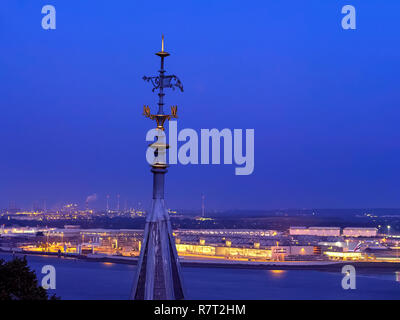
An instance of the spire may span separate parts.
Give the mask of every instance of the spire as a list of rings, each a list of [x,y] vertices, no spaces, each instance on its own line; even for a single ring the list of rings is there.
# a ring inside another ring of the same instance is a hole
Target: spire
[[[157,52],[156,55],[160,56],[162,59],[162,69],[163,67],[163,59],[171,54],[168,54],[170,53],[164,51],[164,35],[162,35],[161,51]]]
[[[132,299],[139,300],[163,300],[184,299],[184,291],[179,260],[176,249],[175,240],[173,236],[169,216],[164,203],[164,181],[168,165],[164,162],[156,162],[151,165],[151,171],[153,174],[153,197],[151,210],[146,217],[146,222],[139,260],[132,290]],[[150,107],[145,105],[143,113],[146,117],[152,120],[156,120],[157,125],[157,129],[164,131],[164,122],[173,118],[177,118],[177,106],[171,107],[171,115],[164,114],[163,105],[164,107],[164,89],[179,87],[183,92],[183,87],[179,79],[173,75],[165,75],[164,64],[164,58],[170,55],[164,51],[164,36],[162,36],[162,44],[161,51],[156,53],[161,59],[161,68],[158,76],[150,77],[144,77],[144,81],[150,81],[153,85],[153,91],[158,90],[158,112],[155,114],[151,114]],[[155,156],[160,152],[166,152],[168,146],[165,142],[157,141],[150,146],[154,149]]]

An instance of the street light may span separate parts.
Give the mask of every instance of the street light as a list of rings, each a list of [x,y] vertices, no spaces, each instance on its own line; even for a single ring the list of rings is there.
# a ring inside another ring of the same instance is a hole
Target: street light
[[[389,224],[387,227],[388,231],[388,235],[390,235],[390,231],[391,227]]]

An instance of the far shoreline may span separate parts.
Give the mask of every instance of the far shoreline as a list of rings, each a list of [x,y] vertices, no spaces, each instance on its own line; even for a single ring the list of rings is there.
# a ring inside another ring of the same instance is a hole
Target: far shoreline
[[[221,268],[244,269],[273,270],[305,270],[314,271],[337,272],[341,272],[343,265],[353,265],[359,271],[367,273],[387,273],[400,271],[400,263],[394,262],[376,262],[372,261],[368,262],[358,261],[293,261],[287,262],[265,261],[247,261],[222,260],[214,261],[213,257],[208,260],[192,260],[180,257],[180,263],[182,267],[199,268]],[[137,265],[138,258],[125,257],[121,256],[92,255],[88,256],[84,255],[58,254],[59,253],[13,250],[8,250],[0,249],[0,253],[18,256],[48,256],[61,259],[75,259],[89,262],[112,263],[120,264]]]

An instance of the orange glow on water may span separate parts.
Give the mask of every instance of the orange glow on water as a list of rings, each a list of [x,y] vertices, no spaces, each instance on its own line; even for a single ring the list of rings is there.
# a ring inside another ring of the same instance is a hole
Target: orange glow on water
[[[285,270],[269,270],[272,275],[275,276],[280,276],[284,274],[285,272]]]

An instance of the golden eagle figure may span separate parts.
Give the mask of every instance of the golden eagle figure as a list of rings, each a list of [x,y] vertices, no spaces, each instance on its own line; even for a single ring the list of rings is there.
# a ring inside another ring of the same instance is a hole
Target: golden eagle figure
[[[154,118],[153,114],[152,116],[151,114],[149,106],[144,105],[143,111],[143,115],[153,120]]]
[[[177,105],[173,106],[171,106],[171,117],[174,118],[178,118],[177,113]]]

